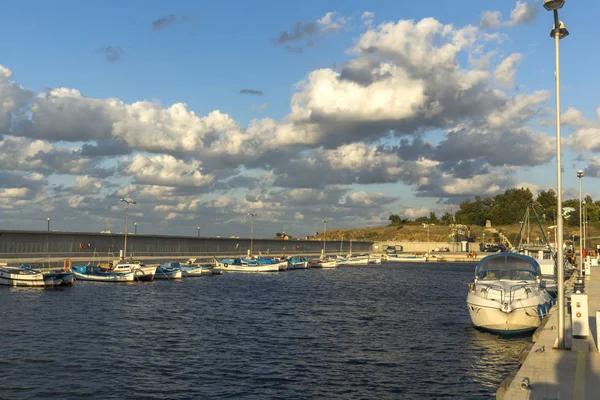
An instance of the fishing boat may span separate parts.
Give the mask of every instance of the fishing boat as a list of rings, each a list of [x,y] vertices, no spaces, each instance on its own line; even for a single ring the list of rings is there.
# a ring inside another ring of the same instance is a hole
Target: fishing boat
[[[183,276],[183,272],[181,268],[170,265],[173,263],[167,263],[156,266],[155,279],[165,279],[169,280],[176,279],[181,279]]]
[[[18,267],[0,266],[0,285],[13,286],[36,287],[72,286],[74,281],[73,274],[71,271],[53,271],[44,273],[34,269],[27,265],[22,264]]]
[[[74,266],[72,270],[76,279],[84,281],[109,282],[133,282],[135,279],[135,274],[132,270],[124,271],[117,271],[99,266],[93,265]]]
[[[142,281],[146,282],[155,280],[157,266],[148,266],[141,261],[133,260],[117,260],[111,264],[111,269],[117,272],[125,272],[134,271],[134,279],[137,281]]]
[[[297,256],[295,257],[291,257],[287,260],[288,264],[288,269],[292,270],[293,269],[304,269],[308,268],[308,264],[309,260],[308,259],[304,257]]]
[[[287,261],[283,261],[278,263],[269,264],[265,264],[251,263],[243,262],[241,258],[225,259],[219,259],[215,258],[215,266],[226,272],[278,272],[281,265],[287,266]]]
[[[383,258],[385,262],[419,262],[427,260],[427,254],[384,254]]]
[[[309,264],[308,265],[309,268],[337,268],[338,266],[338,260],[335,258],[328,256],[322,256],[321,258],[317,259],[310,260]]]
[[[196,263],[196,258],[193,258],[188,260],[186,264],[181,265],[182,272],[184,277],[196,277],[201,276],[222,274],[222,270],[214,265],[214,263],[202,263],[204,264]]]
[[[476,267],[474,282],[469,284],[467,299],[467,305],[473,325],[478,328],[498,333],[507,334],[526,332],[537,329],[553,304],[553,300],[546,290],[543,281],[540,267],[537,261],[531,257],[519,254],[505,252],[490,255],[480,260]]]

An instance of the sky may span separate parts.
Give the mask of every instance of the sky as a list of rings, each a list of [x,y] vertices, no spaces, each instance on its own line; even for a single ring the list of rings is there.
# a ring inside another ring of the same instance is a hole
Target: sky
[[[556,188],[555,51],[550,32],[554,19],[540,1],[405,1],[309,0],[299,3],[275,1],[53,1],[22,1],[3,4],[0,51],[0,229],[46,230],[48,217],[53,231],[124,232],[125,204],[120,199],[136,200],[129,208],[130,232],[136,222],[138,233],[188,235],[217,236],[249,236],[252,212],[255,237],[273,237],[277,231],[303,237],[322,230],[325,219],[329,229],[386,225],[390,213],[409,218],[454,211],[465,198],[492,196],[514,187],[528,187],[533,193]],[[579,197],[578,169],[584,169],[583,192],[595,199],[600,167],[600,83],[597,77],[600,57],[593,42],[600,3],[594,0],[568,0],[559,14],[571,34],[560,42],[561,83],[563,199]]]

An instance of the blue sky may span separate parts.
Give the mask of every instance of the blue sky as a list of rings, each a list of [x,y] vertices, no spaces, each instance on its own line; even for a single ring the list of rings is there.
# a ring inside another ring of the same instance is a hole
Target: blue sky
[[[256,233],[270,237],[283,226],[294,235],[305,235],[319,229],[321,218],[331,219],[330,228],[383,224],[391,211],[413,218],[432,210],[440,213],[474,195],[488,196],[516,186],[528,186],[534,191],[555,187],[554,130],[554,46],[549,34],[553,15],[542,8],[542,2],[507,1],[491,3],[478,1],[368,2],[334,0],[296,3],[273,1],[250,2],[146,1],[60,2],[24,1],[4,4],[0,46],[0,64],[7,72],[0,74],[0,141],[3,204],[0,211],[6,229],[43,229],[47,214],[60,222],[56,230],[122,230],[121,197],[142,198],[133,217],[158,233],[193,234],[199,224],[207,235],[243,235],[248,225],[247,212],[257,212]],[[570,110],[563,128],[564,184],[566,198],[577,195],[576,169],[586,169],[586,191],[595,197],[594,183],[600,174],[598,106],[598,57],[592,44],[600,4],[591,0],[568,1],[559,14],[572,34],[561,42],[562,111]],[[497,12],[495,25],[483,22],[484,12]],[[450,58],[440,63],[443,45],[451,45]],[[405,48],[397,44],[400,31],[409,40]],[[386,87],[377,81],[394,77]],[[296,25],[301,38],[292,41]]]

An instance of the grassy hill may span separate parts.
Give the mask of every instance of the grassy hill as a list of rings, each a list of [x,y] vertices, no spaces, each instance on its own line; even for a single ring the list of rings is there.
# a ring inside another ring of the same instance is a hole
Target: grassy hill
[[[402,226],[393,226],[362,228],[344,229],[337,229],[327,230],[327,240],[345,240],[386,241],[390,240],[397,241],[419,241],[423,242],[427,241],[427,229],[420,225],[406,225]],[[507,236],[513,245],[521,227],[519,223],[514,225],[497,226],[490,230],[480,226],[471,226],[471,231],[477,241],[484,241],[484,233],[485,235],[485,242],[500,242],[498,235],[493,231],[496,230]],[[433,225],[429,227],[429,242],[447,242],[448,236],[451,232],[451,228],[446,225]],[[600,242],[600,229],[590,226],[588,226],[588,234],[587,247],[596,247]],[[565,242],[570,244],[572,235],[579,235],[579,227],[565,226],[564,230]],[[542,236],[538,227],[531,224],[530,240],[533,241]],[[554,242],[554,229],[546,229],[546,235],[549,241]],[[323,234],[322,232],[314,238],[317,240],[323,240]]]

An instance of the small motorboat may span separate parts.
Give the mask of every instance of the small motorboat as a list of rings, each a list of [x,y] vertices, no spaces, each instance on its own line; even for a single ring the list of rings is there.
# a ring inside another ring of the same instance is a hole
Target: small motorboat
[[[183,275],[183,272],[180,265],[177,267],[172,265],[172,263],[166,263],[158,266],[155,273],[155,279],[165,279],[169,280],[174,279],[181,279]]]
[[[240,258],[228,259],[219,259],[215,258],[215,266],[226,272],[277,272],[280,270],[280,266],[285,265],[287,268],[287,261],[282,261],[278,263],[266,264],[251,263],[245,262]]]

